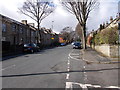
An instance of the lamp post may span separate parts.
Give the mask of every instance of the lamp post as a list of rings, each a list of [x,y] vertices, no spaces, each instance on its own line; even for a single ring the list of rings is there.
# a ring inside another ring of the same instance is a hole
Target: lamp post
[[[52,21],[52,31],[53,29],[53,25],[54,21]]]

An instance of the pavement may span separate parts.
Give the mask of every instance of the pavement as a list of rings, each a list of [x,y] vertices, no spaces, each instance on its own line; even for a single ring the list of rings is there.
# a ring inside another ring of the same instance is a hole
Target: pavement
[[[87,50],[82,50],[84,49],[81,50],[82,54],[81,52],[82,58],[83,60],[89,63],[100,63],[104,64],[115,63],[120,63],[120,58],[112,58],[104,56],[100,53],[89,47],[88,46]]]
[[[120,62],[118,58],[111,58],[103,56],[102,54],[98,52],[91,48],[87,48],[87,50],[83,51],[85,50],[81,50],[82,60],[84,60],[86,63],[84,67],[85,67],[85,78],[84,82],[88,84],[94,85],[101,86],[103,90],[107,90],[103,88],[107,87],[111,90],[120,90],[119,81],[119,70],[120,70],[119,66],[119,62]],[[90,70],[90,72],[87,72],[87,70]]]

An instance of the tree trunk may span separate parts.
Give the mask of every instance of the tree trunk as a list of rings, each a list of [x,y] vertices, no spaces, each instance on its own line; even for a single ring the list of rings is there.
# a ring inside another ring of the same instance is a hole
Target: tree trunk
[[[37,43],[39,43],[39,32],[40,34],[39,27],[39,21],[36,23],[38,24],[37,27],[38,25],[37,30]]]
[[[87,48],[86,45],[86,24],[84,24],[83,27],[83,49],[85,50]]]
[[[38,22],[38,42],[37,43],[41,43],[41,38],[40,26],[40,22]],[[39,42],[39,41],[40,41],[40,42]]]
[[[39,12],[40,8],[39,3],[38,5],[38,10],[37,13],[38,13],[37,17],[38,15],[37,20],[38,27],[37,34],[37,43],[39,44],[41,42],[41,38],[40,27],[40,20],[39,16],[40,10]],[[38,1],[37,2],[38,4]],[[40,42],[39,43],[39,41],[40,41]]]

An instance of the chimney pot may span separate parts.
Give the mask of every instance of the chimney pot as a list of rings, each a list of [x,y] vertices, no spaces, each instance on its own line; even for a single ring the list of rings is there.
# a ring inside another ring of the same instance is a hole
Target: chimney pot
[[[111,23],[113,21],[113,17],[111,15],[110,20]]]

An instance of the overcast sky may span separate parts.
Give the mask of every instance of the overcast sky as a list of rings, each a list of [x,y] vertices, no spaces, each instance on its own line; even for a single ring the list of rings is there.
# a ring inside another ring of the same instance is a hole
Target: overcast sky
[[[118,10],[118,1],[120,1],[120,0],[101,0],[99,7],[98,7],[93,11],[91,13],[88,20],[87,25],[87,30],[90,31],[93,29],[96,30],[99,26],[100,24],[104,22],[109,21],[110,17],[111,16],[115,18],[117,14]],[[78,22],[77,21],[75,17],[75,16],[72,15],[63,8],[57,1],[58,0],[55,0],[55,2],[57,5],[57,7],[54,13],[53,13],[43,20],[41,24],[41,27],[51,28],[53,23],[53,32],[54,31],[58,33],[65,27],[69,26],[73,28],[74,30]],[[22,14],[18,13],[18,8],[22,6],[24,1],[27,1],[25,0],[1,0],[0,3],[0,14],[4,15],[13,19],[17,21],[21,22],[21,20],[26,20],[27,18],[29,24],[30,23],[34,23],[32,22],[36,23],[31,19]],[[55,22],[52,23],[52,21],[53,21]]]

